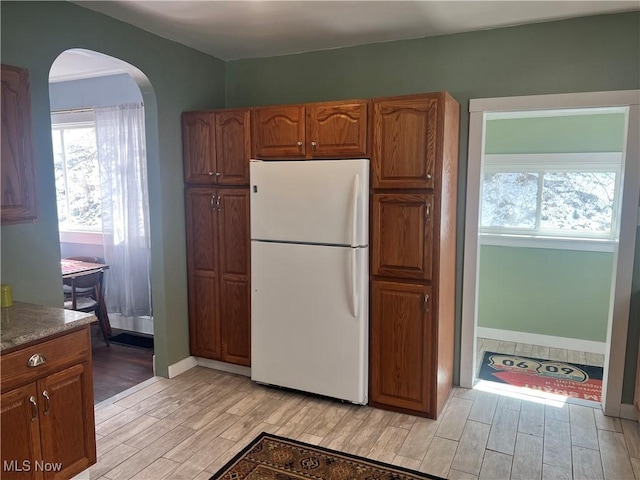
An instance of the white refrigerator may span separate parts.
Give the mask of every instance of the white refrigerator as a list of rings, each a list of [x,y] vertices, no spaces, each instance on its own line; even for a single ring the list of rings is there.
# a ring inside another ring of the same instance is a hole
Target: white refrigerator
[[[368,386],[368,212],[369,159],[350,160],[284,161],[250,161],[251,250],[251,377],[254,381],[327,396],[360,404],[367,404]]]

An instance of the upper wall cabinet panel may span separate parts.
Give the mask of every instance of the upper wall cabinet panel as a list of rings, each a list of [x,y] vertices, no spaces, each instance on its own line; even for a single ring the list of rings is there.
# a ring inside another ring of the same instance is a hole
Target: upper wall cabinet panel
[[[197,112],[185,112],[182,117],[183,129],[183,146],[185,183],[196,185],[248,185],[249,162],[251,155],[250,130],[250,109]]]
[[[218,180],[219,185],[249,185],[249,161],[251,157],[250,112],[247,108],[242,110],[228,110],[216,112],[215,117],[216,152]]]
[[[308,156],[320,158],[342,157],[349,158],[367,156],[367,101],[358,101],[351,103],[331,103],[311,105],[306,107],[307,122],[306,126],[307,136],[307,150]]]
[[[256,158],[305,158],[305,138],[304,107],[299,105],[289,106],[257,108],[253,110],[253,153]]]
[[[215,114],[212,112],[185,112],[182,117],[183,135],[183,145],[184,167],[185,182],[192,184],[212,184],[217,182],[215,135]]]
[[[411,98],[373,100],[373,150],[372,154],[373,188],[434,188],[434,172],[437,156],[438,136],[438,94],[424,95]]]
[[[1,183],[1,211],[0,216],[2,225],[31,222],[35,222],[38,218],[35,175],[31,141],[30,98],[28,70],[7,65],[1,65],[1,112],[2,118],[1,137],[2,153],[0,169]]]

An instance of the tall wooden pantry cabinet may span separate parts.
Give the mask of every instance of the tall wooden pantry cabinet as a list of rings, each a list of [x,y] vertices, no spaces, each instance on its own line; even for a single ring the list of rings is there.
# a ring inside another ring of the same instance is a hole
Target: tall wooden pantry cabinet
[[[454,336],[455,292],[456,209],[459,126],[460,105],[446,92],[431,94],[373,99],[371,245],[370,403],[374,406],[435,418],[440,412],[452,386]]]
[[[249,203],[250,117],[250,109],[185,112],[182,116],[186,207],[190,350],[192,355],[246,366],[250,366],[250,254]]]

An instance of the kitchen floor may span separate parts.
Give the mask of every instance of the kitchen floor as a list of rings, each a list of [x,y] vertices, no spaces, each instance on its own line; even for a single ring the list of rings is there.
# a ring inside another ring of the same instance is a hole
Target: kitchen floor
[[[153,377],[153,350],[134,347],[110,342],[111,346],[107,347],[100,332],[92,328],[92,351],[93,369],[94,403],[96,404]],[[113,337],[122,331],[113,328]]]
[[[155,377],[115,398],[96,405],[96,428],[98,463],[90,469],[91,479],[207,479],[262,431],[364,456],[453,479],[536,479],[604,478],[614,480],[640,478],[640,433],[637,422],[603,416],[601,409],[525,396],[455,388],[438,421],[361,406],[353,405],[255,384],[248,378],[197,366],[173,379]]]

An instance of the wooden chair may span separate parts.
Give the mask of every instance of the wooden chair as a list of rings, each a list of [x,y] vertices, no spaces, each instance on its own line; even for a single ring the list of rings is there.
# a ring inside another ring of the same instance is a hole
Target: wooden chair
[[[63,284],[70,288],[70,299],[64,301],[64,308],[89,313],[93,312],[96,316],[103,335],[104,340],[107,346],[109,346],[110,327],[102,294],[102,284],[104,273],[101,269],[100,271],[89,273],[68,278],[63,278]]]

